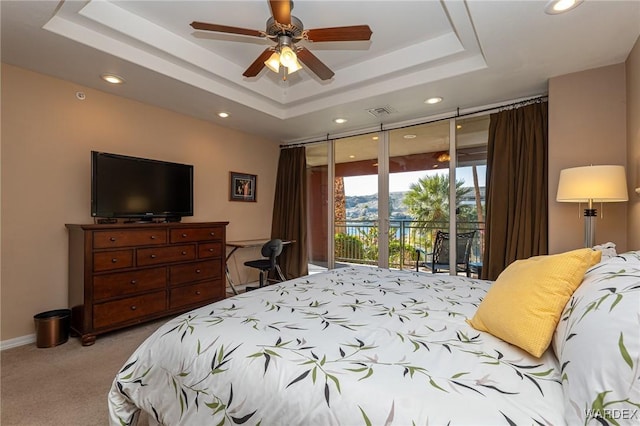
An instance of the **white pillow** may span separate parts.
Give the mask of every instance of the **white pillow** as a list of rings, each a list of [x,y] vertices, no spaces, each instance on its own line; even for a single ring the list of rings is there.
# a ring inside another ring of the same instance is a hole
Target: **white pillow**
[[[594,250],[598,250],[602,252],[602,255],[601,262],[612,258],[616,256],[617,256],[616,247],[615,243],[611,242],[608,242],[603,244],[597,245],[593,247]]]
[[[640,323],[640,251],[622,254],[610,260],[599,263],[588,270],[581,285],[569,300],[562,314],[553,339],[553,348],[560,362],[565,406],[565,419],[568,424],[640,424]]]

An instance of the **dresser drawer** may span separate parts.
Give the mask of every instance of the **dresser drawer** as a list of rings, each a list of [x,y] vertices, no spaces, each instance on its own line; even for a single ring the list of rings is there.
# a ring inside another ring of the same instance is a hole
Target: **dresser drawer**
[[[166,286],[166,268],[160,267],[161,268],[146,269],[128,272],[113,273],[93,276],[93,296],[94,300],[99,301],[103,299],[135,294],[156,289],[164,289]]]
[[[166,291],[162,290],[157,292],[94,305],[93,310],[93,328],[110,327],[117,323],[121,323],[126,322],[149,315],[159,313],[166,310]]]
[[[133,250],[113,250],[115,251],[110,251],[94,253],[93,258],[93,268],[94,272],[113,270],[131,267],[133,266]]]
[[[166,230],[162,229],[150,229],[148,230],[117,230],[97,231],[93,233],[93,245],[94,249],[112,248],[149,245],[153,245],[166,244],[167,236]]]
[[[208,301],[212,302],[218,300],[223,299],[225,295],[224,289],[220,280],[211,281],[193,284],[181,287],[174,288],[170,290],[170,309],[178,308],[196,304],[201,304]]]
[[[223,248],[223,244],[218,242],[214,243],[203,243],[198,246],[198,258],[222,257]]]
[[[196,262],[172,266],[169,269],[169,281],[171,285],[174,285],[194,281],[207,279],[220,278],[222,273],[221,262],[220,260],[210,260],[206,261]]]
[[[224,227],[204,227],[200,228],[186,228],[170,229],[170,243],[189,242],[193,242],[215,240],[219,241],[223,239],[224,233]]]
[[[195,259],[195,245],[176,245],[178,246],[156,247],[146,248],[137,250],[136,259],[138,266],[143,266],[160,264],[174,262],[193,260]]]

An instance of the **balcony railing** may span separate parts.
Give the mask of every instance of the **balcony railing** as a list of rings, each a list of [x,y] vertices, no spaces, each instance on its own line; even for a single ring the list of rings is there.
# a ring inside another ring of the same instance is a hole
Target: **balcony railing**
[[[436,230],[449,231],[449,222],[430,222],[411,220],[391,220],[389,226],[389,264],[390,268],[407,269],[415,268],[416,254],[416,249],[420,249],[427,253],[432,251]],[[357,220],[335,221],[335,261],[340,262],[378,265],[378,221]],[[457,222],[457,232],[477,231],[472,244],[470,262],[481,262],[483,253],[484,227],[484,222]]]

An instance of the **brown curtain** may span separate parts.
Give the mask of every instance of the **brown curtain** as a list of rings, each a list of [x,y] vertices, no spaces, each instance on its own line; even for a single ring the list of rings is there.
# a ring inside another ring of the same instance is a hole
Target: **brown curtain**
[[[511,263],[515,260],[548,253],[548,109],[548,102],[538,102],[522,107],[491,114],[488,141],[485,248],[483,262],[482,278],[494,280]]]
[[[278,167],[274,203],[271,234],[272,238],[279,238],[285,240],[294,240],[295,242],[285,247],[279,259],[280,266],[287,279],[308,275],[307,226],[306,222],[307,214],[306,169],[306,155],[304,147],[281,149]]]

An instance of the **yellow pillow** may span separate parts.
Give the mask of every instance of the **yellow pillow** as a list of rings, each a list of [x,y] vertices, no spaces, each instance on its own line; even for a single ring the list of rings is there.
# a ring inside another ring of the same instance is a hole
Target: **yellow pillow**
[[[568,300],[581,283],[587,269],[600,261],[601,252],[586,248],[555,255],[539,256],[513,262],[500,274],[481,303],[472,319],[466,321],[475,329],[488,332],[497,337],[521,348],[536,357],[540,357],[549,345],[561,314]]]

